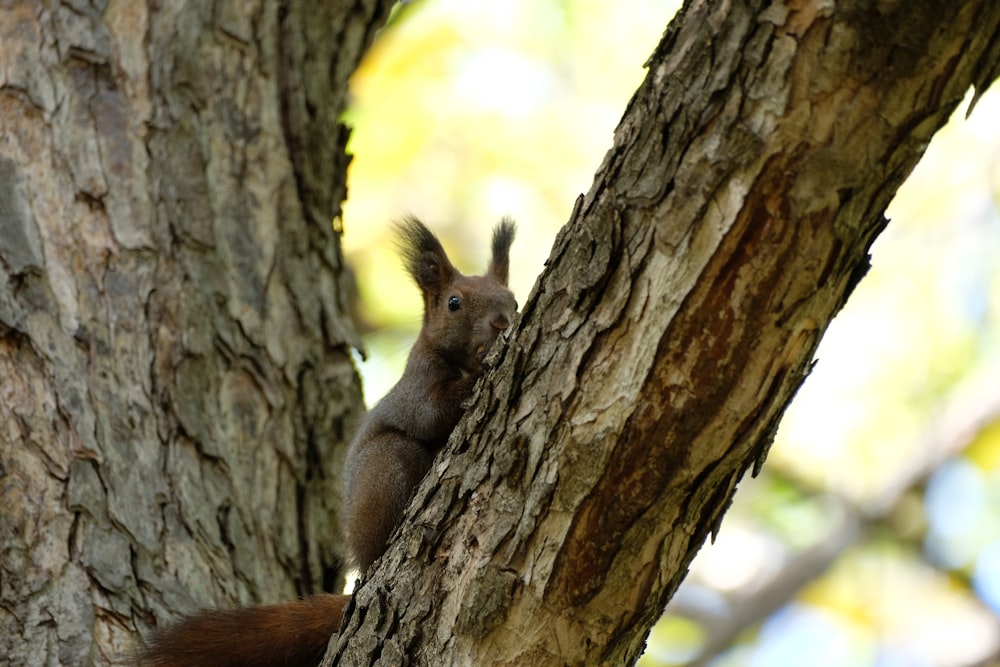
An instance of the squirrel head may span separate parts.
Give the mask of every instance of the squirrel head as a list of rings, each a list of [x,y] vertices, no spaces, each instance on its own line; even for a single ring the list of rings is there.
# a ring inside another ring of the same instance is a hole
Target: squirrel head
[[[513,294],[507,287],[509,268],[509,250],[515,234],[515,223],[505,216],[494,228],[492,240],[492,256],[486,273],[481,276],[465,276],[453,266],[436,236],[417,218],[410,216],[397,225],[399,244],[406,268],[422,292],[424,304],[424,316],[420,336],[428,346],[453,365],[470,374],[482,372],[482,362],[495,339],[510,326],[517,304]]]

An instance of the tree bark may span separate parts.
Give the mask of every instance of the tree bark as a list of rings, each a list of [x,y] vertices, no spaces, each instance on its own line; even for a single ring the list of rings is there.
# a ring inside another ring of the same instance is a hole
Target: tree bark
[[[993,2],[805,2],[687,2],[650,60],[648,77],[632,99],[590,192],[577,203],[496,367],[412,503],[394,545],[355,596],[338,643],[334,643],[323,664],[372,665],[630,664],[706,537],[716,530],[743,473],[762,464],[781,414],[807,374],[821,334],[868,268],[868,247],[887,223],[882,212],[937,130],[973,85],[979,93],[996,77],[1000,63],[1000,5]]]
[[[357,341],[345,309],[343,256],[332,226],[345,193],[345,131],[335,122],[345,105],[347,77],[389,13],[390,1],[132,3],[113,0],[106,3],[8,3],[0,11],[0,652],[9,665],[130,664],[137,636],[183,612],[215,604],[283,599],[334,587],[343,577],[337,477],[347,432],[361,411],[360,386],[348,350]]]
[[[212,604],[284,599],[330,587],[342,576],[335,478],[346,434],[360,409],[358,382],[347,351],[356,338],[345,316],[340,244],[331,226],[344,195],[344,132],[337,129],[348,76],[388,13],[389,2],[128,3],[15,3],[0,12],[0,651],[12,665],[128,663],[135,637],[179,613]],[[1000,51],[1000,7],[988,0],[922,3],[805,1],[789,4],[689,2],[649,62],[649,77],[632,101],[591,192],[579,202],[499,364],[415,501],[401,536],[357,597],[335,657],[342,664],[590,664],[631,662],[695,552],[718,523],[742,473],[763,459],[781,412],[805,375],[821,333],[862,274],[887,201],[971,83],[981,90],[996,76]]]

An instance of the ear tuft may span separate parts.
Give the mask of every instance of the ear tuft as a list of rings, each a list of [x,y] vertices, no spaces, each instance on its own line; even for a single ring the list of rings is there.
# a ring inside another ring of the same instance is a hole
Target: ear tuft
[[[456,272],[437,237],[415,216],[409,215],[394,225],[397,238],[397,245],[404,262],[405,267],[422,291],[435,294],[440,293],[446,284],[452,281]]]
[[[516,223],[508,216],[504,216],[494,228],[492,240],[492,257],[489,264],[487,274],[493,277],[503,285],[507,286],[509,275],[509,253],[516,231]]]

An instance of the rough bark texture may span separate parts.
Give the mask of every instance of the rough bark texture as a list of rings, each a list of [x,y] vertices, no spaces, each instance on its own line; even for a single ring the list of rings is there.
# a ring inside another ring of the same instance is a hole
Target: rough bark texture
[[[589,194],[580,199],[497,367],[419,492],[393,548],[356,596],[343,633],[324,664],[361,665],[630,664],[640,654],[647,633],[707,536],[716,529],[742,474],[763,461],[782,412],[806,375],[821,334],[868,267],[868,247],[886,223],[883,212],[894,192],[973,83],[980,91],[996,76],[1000,54],[1000,5],[992,0],[905,2],[689,2],[662,39]]]
[[[335,122],[345,103],[347,77],[387,15],[390,2],[128,2],[16,2],[0,7],[0,655],[8,665],[101,665],[129,662],[137,633],[197,607],[241,601],[290,599],[343,581],[336,481],[346,433],[362,407],[349,349],[355,336],[345,314],[340,246],[331,225],[345,193],[345,133]]]

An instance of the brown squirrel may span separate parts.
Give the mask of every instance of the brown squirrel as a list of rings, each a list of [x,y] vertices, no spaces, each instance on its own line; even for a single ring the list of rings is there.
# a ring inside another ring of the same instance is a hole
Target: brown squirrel
[[[518,305],[507,286],[510,248],[516,231],[513,221],[505,217],[493,230],[491,259],[485,276],[465,276],[454,268],[436,236],[412,215],[396,226],[405,267],[422,291],[424,306],[423,324],[399,382],[366,414],[349,446],[345,464],[346,532],[348,551],[363,574],[384,551],[418,483],[429,470],[435,453],[443,447],[462,414],[464,404],[484,370],[483,360],[496,338],[509,327]],[[324,594],[285,604],[201,612],[158,634],[140,656],[140,664],[149,667],[225,667],[316,666],[320,662],[331,636],[339,630],[344,609],[351,596]]]

